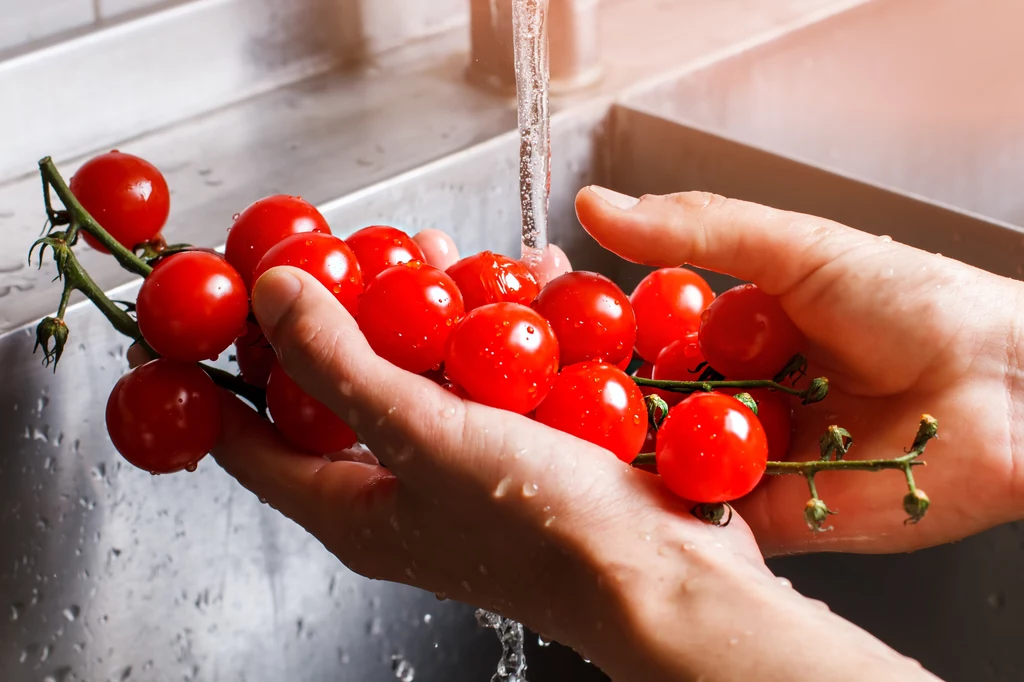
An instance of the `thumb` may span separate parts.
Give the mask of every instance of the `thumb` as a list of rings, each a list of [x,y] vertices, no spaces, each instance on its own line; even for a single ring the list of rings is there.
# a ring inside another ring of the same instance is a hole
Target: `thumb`
[[[580,191],[576,200],[577,215],[584,228],[604,247],[630,261],[658,267],[673,267],[686,263],[755,283],[769,294],[781,296],[845,253],[869,243],[881,248],[893,247],[873,236],[825,219],[784,211],[703,192],[687,192],[663,196],[648,195],[638,199],[592,185]]]

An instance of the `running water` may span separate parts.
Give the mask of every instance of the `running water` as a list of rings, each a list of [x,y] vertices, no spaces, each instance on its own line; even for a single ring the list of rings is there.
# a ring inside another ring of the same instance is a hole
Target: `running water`
[[[550,134],[549,93],[550,71],[547,28],[548,0],[513,0],[513,23],[518,104],[518,122],[521,142],[520,155],[520,193],[522,212],[522,255],[524,259],[538,261],[548,245],[548,215],[550,184]]]
[[[491,678],[491,682],[527,682],[525,675],[526,667],[526,662],[524,650],[525,637],[523,625],[490,612],[482,609],[475,612],[477,620],[481,627],[495,630],[502,645],[503,653],[498,665],[496,674]]]

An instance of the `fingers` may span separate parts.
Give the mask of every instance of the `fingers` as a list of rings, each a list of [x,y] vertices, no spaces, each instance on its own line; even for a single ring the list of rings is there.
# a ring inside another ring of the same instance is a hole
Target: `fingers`
[[[523,261],[542,287],[552,280],[568,272],[572,272],[572,267],[567,256],[561,248],[553,244],[549,244],[539,258],[527,258]]]
[[[653,266],[672,267],[686,263],[754,282],[770,294],[781,295],[843,254],[864,245],[872,244],[879,248],[892,248],[873,236],[824,219],[780,210],[702,192],[688,192],[664,196],[646,196],[639,200],[600,187],[587,187],[579,192],[576,202],[577,213],[582,225],[601,245],[628,260]]]
[[[425,448],[435,451],[458,451],[463,440],[462,429],[466,411],[464,402],[426,378],[408,373],[377,356],[369,346],[354,320],[328,291],[308,275],[293,268],[277,268],[261,277],[254,289],[253,308],[262,328],[279,355],[282,366],[306,391],[345,420],[383,463],[397,471],[409,465],[416,451]]]
[[[423,252],[428,264],[441,270],[446,270],[459,260],[459,252],[452,238],[447,234],[440,230],[429,228],[416,234],[413,239]]]
[[[309,530],[334,550],[343,553],[352,545],[351,537],[386,526],[396,504],[396,488],[393,476],[381,466],[353,461],[329,461],[323,458],[299,453],[285,443],[270,424],[228,392],[222,390],[222,436],[212,454],[222,467],[255,495]]]

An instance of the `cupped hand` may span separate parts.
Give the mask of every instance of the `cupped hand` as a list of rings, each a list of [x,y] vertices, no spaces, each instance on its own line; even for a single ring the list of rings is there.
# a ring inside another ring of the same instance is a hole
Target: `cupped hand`
[[[856,441],[848,459],[896,458],[910,445],[923,412],[938,418],[940,436],[926,451],[927,466],[915,469],[916,482],[932,499],[928,515],[919,525],[904,527],[901,500],[907,487],[900,473],[823,472],[816,477],[819,494],[838,515],[831,518],[832,532],[809,533],[800,512],[809,496],[806,482],[797,476],[770,478],[736,506],[767,554],[823,550],[870,552],[902,551],[954,540],[1024,515],[1024,419],[1024,385],[1019,354],[1024,287],[1021,283],[826,220],[697,192],[635,199],[600,188],[585,188],[577,197],[577,212],[584,227],[603,246],[630,261],[655,266],[675,266],[686,263],[749,281],[776,297],[809,341],[808,354],[811,376],[827,375],[831,382],[829,397],[819,405],[797,408],[792,459],[817,459],[819,437],[831,423],[850,429]]]

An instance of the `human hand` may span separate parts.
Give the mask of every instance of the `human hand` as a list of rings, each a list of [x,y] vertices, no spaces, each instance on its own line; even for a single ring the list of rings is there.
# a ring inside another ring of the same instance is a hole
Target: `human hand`
[[[628,260],[661,267],[687,263],[754,282],[767,293],[778,296],[786,312],[807,337],[811,376],[827,375],[832,387],[824,403],[796,410],[792,459],[817,459],[817,439],[831,423],[847,427],[857,440],[848,458],[891,458],[907,448],[923,411],[940,420],[940,439],[928,447],[928,467],[914,469],[917,482],[933,501],[927,517],[920,525],[903,528],[900,501],[906,489],[901,475],[822,472],[815,478],[821,498],[838,512],[832,532],[809,533],[800,512],[808,496],[806,483],[798,476],[771,477],[735,506],[753,530],[763,551],[770,554],[825,550],[867,552],[904,551],[955,540],[1024,515],[1021,406],[1024,387],[1018,350],[1023,285],[954,261],[821,219],[696,192],[638,200],[588,187],[576,199],[581,223],[600,244]]]

